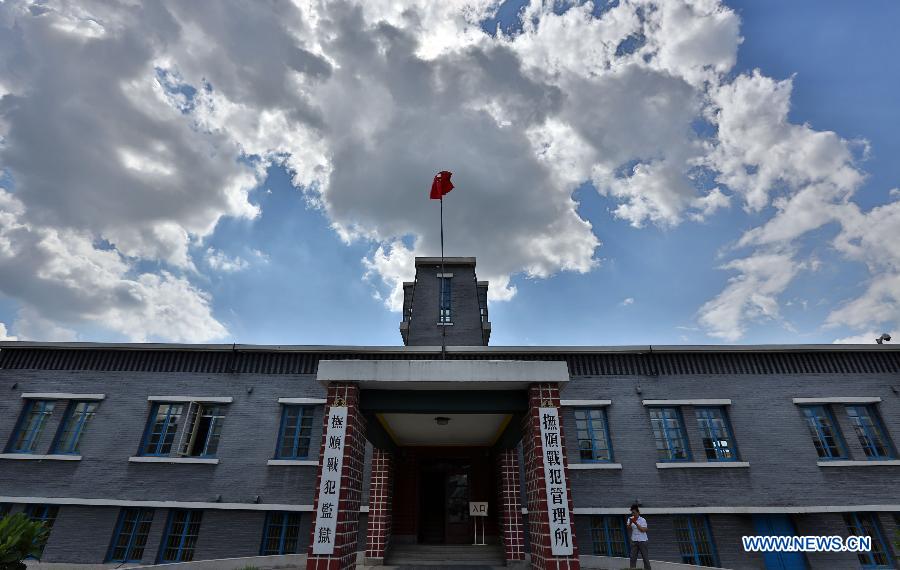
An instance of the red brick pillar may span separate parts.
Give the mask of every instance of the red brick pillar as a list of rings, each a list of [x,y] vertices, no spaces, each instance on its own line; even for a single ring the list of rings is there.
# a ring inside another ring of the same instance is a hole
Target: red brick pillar
[[[393,465],[392,456],[390,452],[375,448],[373,452],[370,483],[366,557],[366,565],[382,565],[391,536],[393,477],[392,473]]]
[[[574,534],[575,526],[572,519],[573,507],[568,466],[564,451],[557,458],[555,454],[546,455],[546,451],[551,451],[542,439],[540,408],[560,408],[558,383],[533,384],[529,389],[529,408],[523,421],[523,442],[531,560],[532,567],[543,570],[579,570],[578,552]],[[553,555],[553,542],[561,538],[568,540],[573,552],[568,555]],[[554,473],[564,484],[553,482],[548,487],[545,472],[545,460],[551,466],[556,459],[562,464],[553,466]],[[563,504],[551,505],[547,495],[552,495],[555,501],[563,490],[565,499],[561,502],[568,505],[567,514],[555,510]],[[553,429],[558,432],[558,444],[555,440],[550,444],[566,450],[562,426],[557,416],[557,424]],[[557,524],[563,514],[568,519],[562,527]],[[551,526],[551,517],[556,522]],[[566,534],[558,538],[557,533]]]
[[[501,532],[507,565],[520,561],[524,561],[525,557],[524,525],[521,508],[520,495],[519,462],[517,448],[499,450],[497,457],[497,462],[499,489],[499,506],[498,511],[500,516]]]
[[[356,563],[359,517],[365,449],[365,421],[359,409],[359,387],[350,383],[332,383],[328,388],[322,443],[320,450],[310,545],[308,552],[307,570],[341,570],[355,567]],[[340,484],[339,491],[333,498],[321,497],[323,470],[329,468],[326,464],[326,448],[336,443],[329,440],[329,419],[333,407],[346,406],[346,430],[344,435],[342,459],[339,478]],[[337,520],[333,537],[333,552],[329,554],[314,554],[317,542],[317,521],[333,517]],[[337,504],[336,511],[321,508],[331,504]]]

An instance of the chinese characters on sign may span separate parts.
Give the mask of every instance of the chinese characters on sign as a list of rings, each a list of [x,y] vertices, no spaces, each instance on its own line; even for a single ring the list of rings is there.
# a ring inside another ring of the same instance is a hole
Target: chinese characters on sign
[[[341,472],[342,468],[346,433],[347,413],[347,407],[341,406],[332,406],[329,413],[325,439],[325,447],[322,459],[322,474],[320,483],[319,496],[313,540],[313,554],[333,554],[334,550],[338,508],[341,488]]]
[[[573,555],[571,520],[569,508],[567,485],[563,464],[563,451],[562,447],[558,412],[555,407],[540,407],[539,411],[540,415],[540,428],[548,510],[550,538],[553,556]]]

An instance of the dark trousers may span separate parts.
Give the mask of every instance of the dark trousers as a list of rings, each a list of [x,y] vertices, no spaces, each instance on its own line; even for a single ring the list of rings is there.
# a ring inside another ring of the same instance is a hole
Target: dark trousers
[[[644,570],[650,570],[651,568],[647,545],[647,541],[631,541],[630,562],[630,568],[635,568],[639,551],[643,562]]]

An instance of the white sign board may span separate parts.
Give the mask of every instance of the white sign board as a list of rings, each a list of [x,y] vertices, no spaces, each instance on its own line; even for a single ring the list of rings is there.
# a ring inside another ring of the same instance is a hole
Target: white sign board
[[[322,472],[318,497],[318,505],[316,514],[315,531],[313,538],[313,554],[334,554],[338,510],[341,487],[341,478],[346,432],[347,414],[347,406],[332,406],[329,412],[323,457],[321,459],[321,468]]]
[[[568,500],[567,483],[563,466],[563,450],[562,446],[558,412],[555,407],[540,407],[540,427],[545,481],[552,552],[554,556],[573,555],[571,520]]]
[[[488,514],[488,502],[469,502],[469,512],[470,516],[475,517],[486,517]]]

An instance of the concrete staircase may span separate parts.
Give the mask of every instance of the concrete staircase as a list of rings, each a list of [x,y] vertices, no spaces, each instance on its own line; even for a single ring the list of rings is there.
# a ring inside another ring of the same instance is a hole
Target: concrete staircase
[[[498,545],[475,546],[471,545],[435,545],[397,544],[391,546],[386,555],[385,566],[398,566],[428,568],[468,567],[468,570],[476,570],[472,567],[488,568],[505,566],[505,554],[502,546]]]

